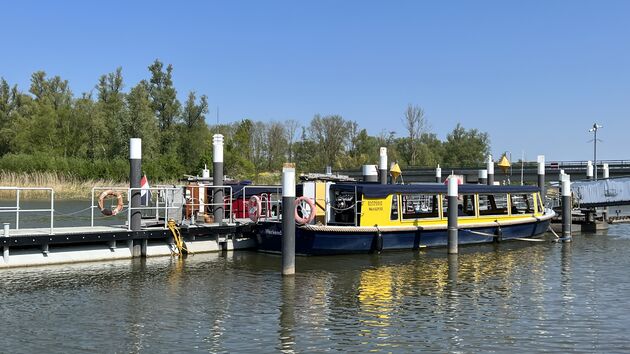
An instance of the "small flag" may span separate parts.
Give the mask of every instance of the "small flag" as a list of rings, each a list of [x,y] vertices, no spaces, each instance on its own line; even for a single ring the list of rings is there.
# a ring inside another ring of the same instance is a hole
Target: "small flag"
[[[149,205],[151,198],[151,193],[149,188],[150,188],[146,174],[141,178],[140,185],[141,183],[141,204],[144,206],[149,206]]]

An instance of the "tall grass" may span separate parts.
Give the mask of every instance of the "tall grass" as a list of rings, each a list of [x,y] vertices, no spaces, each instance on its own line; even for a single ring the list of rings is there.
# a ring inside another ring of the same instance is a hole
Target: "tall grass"
[[[96,186],[105,187],[113,187],[128,188],[127,184],[123,182],[115,181],[111,179],[80,179],[73,175],[61,172],[16,172],[0,171],[0,186],[7,187],[25,187],[29,188],[38,187],[45,187],[52,188],[55,192],[55,199],[63,199],[86,200],[90,198],[91,189]],[[41,190],[31,191],[20,191],[20,198],[36,200],[39,199],[48,199],[50,196],[50,192]],[[0,190],[0,199],[14,199],[16,195],[16,191],[6,190]]]

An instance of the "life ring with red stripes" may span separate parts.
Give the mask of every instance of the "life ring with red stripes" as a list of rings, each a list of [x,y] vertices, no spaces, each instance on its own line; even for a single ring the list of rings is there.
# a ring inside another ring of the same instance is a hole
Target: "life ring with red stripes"
[[[315,210],[316,212],[314,201],[310,198],[305,196],[301,196],[296,199],[294,203],[295,207],[294,208],[295,219],[297,223],[302,225],[310,223],[314,219],[315,215]],[[307,207],[308,205],[308,211]]]
[[[249,199],[247,207],[248,213],[249,218],[254,222],[257,222],[260,217],[262,208],[261,200],[259,196],[254,195]]]
[[[103,215],[110,216],[118,215],[117,214],[122,211],[123,207],[123,198],[122,193],[111,190],[106,190],[99,195],[98,201],[98,205],[100,210]],[[117,197],[117,206],[112,209],[105,207],[105,198],[112,196]]]

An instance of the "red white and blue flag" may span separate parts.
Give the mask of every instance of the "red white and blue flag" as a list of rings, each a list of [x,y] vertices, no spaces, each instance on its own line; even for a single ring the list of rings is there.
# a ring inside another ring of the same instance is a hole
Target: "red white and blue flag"
[[[149,205],[151,198],[151,193],[149,189],[150,187],[145,173],[141,179],[140,183],[141,187],[141,204],[144,206],[149,206]]]

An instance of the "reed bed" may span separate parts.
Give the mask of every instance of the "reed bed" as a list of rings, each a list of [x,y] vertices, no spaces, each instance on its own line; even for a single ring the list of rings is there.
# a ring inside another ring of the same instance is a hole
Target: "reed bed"
[[[118,181],[103,179],[96,179],[82,180],[70,174],[54,172],[32,172],[28,173],[20,172],[16,172],[0,171],[0,186],[5,187],[24,187],[28,188],[41,187],[52,188],[55,192],[55,199],[74,200],[89,200],[92,187],[119,187],[124,189],[128,188],[127,182]],[[50,191],[35,190],[37,191],[20,191],[20,198],[28,200],[45,200],[50,198]],[[14,199],[17,192],[10,190],[0,190],[0,199]]]

